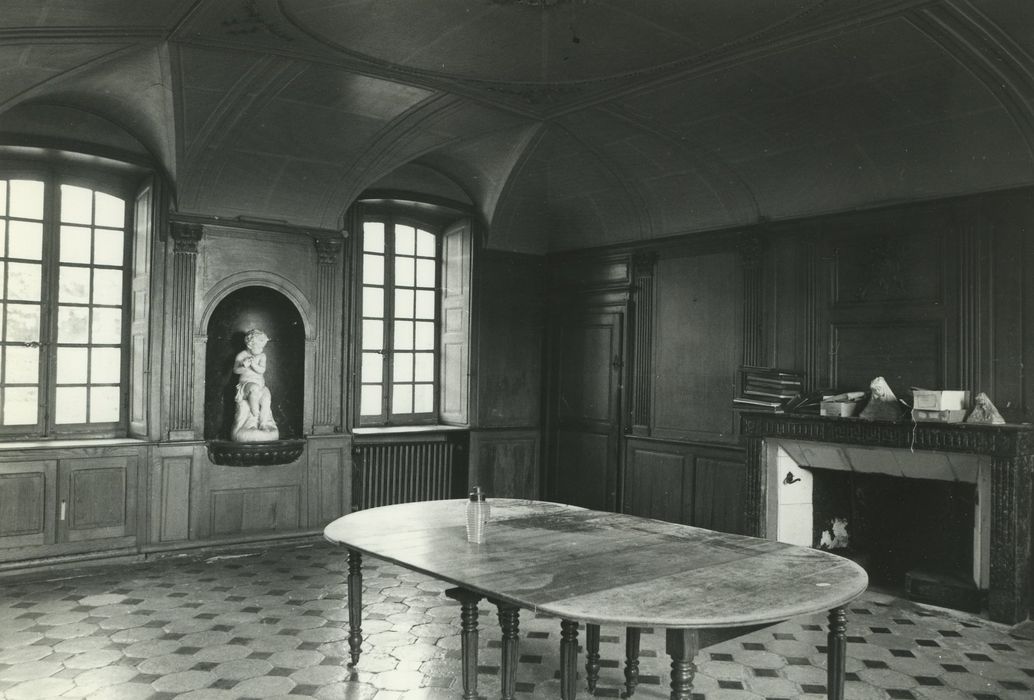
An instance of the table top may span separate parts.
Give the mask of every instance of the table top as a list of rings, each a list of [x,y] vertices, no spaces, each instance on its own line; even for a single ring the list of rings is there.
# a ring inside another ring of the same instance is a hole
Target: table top
[[[356,512],[337,519],[324,529],[326,540],[523,608],[589,623],[678,628],[732,627],[767,624],[844,605],[867,589],[868,575],[855,562],[823,551],[639,517],[540,501],[488,499],[491,509],[484,545],[466,541],[466,499],[392,505]]]

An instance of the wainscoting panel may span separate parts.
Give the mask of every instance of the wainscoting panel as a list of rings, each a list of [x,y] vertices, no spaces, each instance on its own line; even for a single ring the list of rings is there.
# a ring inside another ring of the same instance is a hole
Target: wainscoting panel
[[[538,430],[471,431],[471,458],[469,486],[481,485],[489,497],[527,498],[532,499],[541,497],[539,489],[539,474],[540,434]]]

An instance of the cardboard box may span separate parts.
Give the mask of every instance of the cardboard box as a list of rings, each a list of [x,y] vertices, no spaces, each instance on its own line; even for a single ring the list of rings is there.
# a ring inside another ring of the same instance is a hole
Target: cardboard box
[[[969,392],[961,390],[929,390],[913,388],[913,409],[929,411],[964,410],[969,407]]]
[[[823,401],[820,405],[820,415],[824,416],[843,417],[850,417],[854,415],[858,405],[857,401]]]
[[[926,410],[914,408],[912,411],[912,417],[915,422],[927,422],[956,423],[964,421],[967,413],[965,409],[955,410]]]

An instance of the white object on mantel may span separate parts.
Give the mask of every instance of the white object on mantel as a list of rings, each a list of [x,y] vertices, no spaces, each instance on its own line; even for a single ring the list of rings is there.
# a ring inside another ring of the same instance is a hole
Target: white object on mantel
[[[912,387],[913,408],[917,410],[932,411],[954,411],[969,409],[969,392],[962,390],[931,390]]]
[[[985,392],[980,392],[976,398],[974,408],[966,422],[972,423],[995,424],[1003,424],[1006,422]]]

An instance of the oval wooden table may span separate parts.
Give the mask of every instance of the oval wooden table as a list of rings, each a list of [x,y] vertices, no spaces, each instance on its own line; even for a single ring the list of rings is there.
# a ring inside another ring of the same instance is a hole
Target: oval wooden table
[[[348,587],[351,662],[357,664],[360,656],[362,595],[361,558],[364,553],[456,585],[447,595],[460,601],[464,698],[476,697],[478,601],[484,596],[498,606],[503,642],[501,673],[503,698],[513,698],[516,670],[519,608],[550,614],[561,618],[560,666],[562,698],[575,697],[578,622],[586,623],[589,690],[594,688],[599,668],[599,624],[628,627],[627,693],[633,692],[639,627],[666,628],[666,651],[671,657],[671,699],[690,699],[700,634],[716,629],[743,628],[747,631],[802,615],[829,610],[828,659],[828,697],[842,699],[846,648],[846,604],[867,589],[866,571],[850,560],[818,550],[654,520],[539,501],[490,499],[491,513],[485,544],[468,544],[465,533],[465,500],[430,501],[381,507],[349,514],[332,522],[323,530],[326,540],[347,547],[349,562]]]

